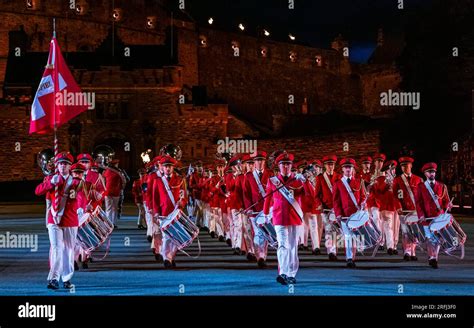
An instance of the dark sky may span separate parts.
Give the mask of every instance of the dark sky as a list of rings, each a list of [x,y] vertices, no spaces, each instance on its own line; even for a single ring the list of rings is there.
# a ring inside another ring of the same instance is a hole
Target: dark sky
[[[398,10],[398,0],[295,0],[295,10],[288,10],[288,0],[187,0],[186,4],[188,12],[198,21],[206,24],[208,18],[213,17],[217,27],[237,30],[238,23],[242,22],[247,27],[248,33],[254,34],[258,27],[265,27],[272,33],[272,37],[281,40],[288,40],[288,33],[293,33],[299,42],[307,43],[313,46],[328,48],[334,37],[341,33],[350,43],[352,61],[360,62],[366,60],[375,46],[378,28],[382,26],[386,33],[400,34],[405,17],[416,10],[419,6],[423,7],[430,6],[431,0],[404,0],[404,10]]]

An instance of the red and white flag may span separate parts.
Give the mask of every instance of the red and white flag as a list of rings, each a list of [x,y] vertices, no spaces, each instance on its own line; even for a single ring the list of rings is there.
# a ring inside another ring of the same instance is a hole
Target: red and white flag
[[[89,109],[87,104],[73,104],[57,99],[65,94],[69,94],[73,95],[83,93],[75,81],[65,62],[56,39],[53,37],[51,41],[50,46],[48,61],[33,102],[31,109],[31,117],[29,134],[37,133],[40,134],[45,134],[53,131],[55,126],[59,127],[81,113]]]

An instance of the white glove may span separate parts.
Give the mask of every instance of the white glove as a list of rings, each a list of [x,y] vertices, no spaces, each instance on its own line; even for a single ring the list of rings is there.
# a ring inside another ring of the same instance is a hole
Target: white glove
[[[51,178],[51,182],[53,185],[57,185],[59,183],[60,179],[58,174],[56,174]]]
[[[305,182],[306,180],[306,179],[303,174],[299,173],[298,172],[295,176],[296,179],[302,182]]]
[[[271,221],[271,215],[266,215],[264,216],[265,220],[266,223],[270,223]]]
[[[84,214],[84,212],[82,208],[78,208],[77,211],[76,211],[79,218],[83,216],[82,215]]]

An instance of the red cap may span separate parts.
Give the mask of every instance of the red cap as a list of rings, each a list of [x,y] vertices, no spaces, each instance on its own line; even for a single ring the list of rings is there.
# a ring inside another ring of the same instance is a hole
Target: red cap
[[[337,160],[337,156],[335,155],[326,155],[328,156],[324,156],[322,161],[323,161],[324,164],[329,163],[335,163]]]
[[[250,154],[244,154],[242,157],[242,161],[243,163],[250,162],[254,162],[254,160],[251,156]]]
[[[284,152],[277,157],[275,161],[277,164],[284,163],[292,163],[294,159],[294,155],[286,152]]]
[[[168,155],[163,155],[165,156],[162,156],[159,162],[162,165],[173,165],[173,166],[177,164],[177,161],[175,159]]]
[[[76,163],[72,165],[70,170],[74,172],[74,171],[83,172],[85,171],[85,169],[84,165],[83,165],[79,163]]]
[[[314,160],[313,160],[311,164],[313,164],[315,166],[322,168],[322,162],[320,160],[316,159]]]
[[[159,156],[155,156],[152,160],[152,162],[151,160],[152,165],[154,165],[160,162],[160,161],[163,156],[161,155],[157,155]]]
[[[437,171],[437,164],[433,162],[429,162],[429,163],[424,164],[421,170],[424,173],[426,171],[432,170]]]
[[[340,166],[342,167],[347,166],[356,167],[356,161],[354,159],[350,158],[345,158],[340,161]]]
[[[385,162],[384,163],[382,167],[382,171],[385,171],[391,168],[396,167],[397,167],[398,162],[394,160],[390,160]]]
[[[305,167],[307,166],[307,162],[305,160],[301,160],[301,161],[296,162],[294,166],[298,169],[301,168]]]
[[[90,154],[86,153],[81,153],[83,154],[79,154],[76,158],[77,161],[87,161],[92,162],[93,159],[92,158]]]
[[[66,162],[71,165],[74,160],[74,157],[68,152],[60,152],[55,158],[55,163]]]
[[[230,159],[229,162],[228,166],[230,167],[233,166],[237,165],[241,163],[240,155],[236,155]]]
[[[214,164],[217,166],[226,166],[226,162],[225,159],[218,159],[216,160],[215,160]]]
[[[400,165],[402,165],[408,163],[413,163],[414,161],[414,159],[410,157],[406,156],[404,157],[400,157],[399,160]]]
[[[382,153],[379,153],[375,154],[373,158],[375,162],[375,160],[385,161],[386,159],[386,155]]]
[[[362,157],[361,162],[364,163],[372,163],[373,159],[372,161],[372,157],[368,156],[364,156],[366,157]]]
[[[267,157],[267,153],[264,151],[257,151],[256,156],[255,154],[252,158],[255,160],[265,160]]]

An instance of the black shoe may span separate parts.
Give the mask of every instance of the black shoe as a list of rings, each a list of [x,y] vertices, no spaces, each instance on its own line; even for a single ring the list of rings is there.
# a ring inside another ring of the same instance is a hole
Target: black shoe
[[[251,262],[253,262],[257,261],[257,259],[255,255],[251,253],[248,253],[247,256],[247,260]]]
[[[225,237],[223,236],[219,236],[218,240],[220,241],[218,242],[225,242]]]
[[[75,260],[74,263],[74,270],[77,271],[79,270],[79,266],[77,262]]]
[[[350,260],[347,260],[347,267],[350,268],[355,268],[356,266],[356,265],[352,259],[348,259]]]
[[[289,284],[296,284],[296,279],[293,277],[288,277],[287,280]]]
[[[389,255],[393,255],[394,253],[393,254],[393,249],[389,248],[387,251],[388,256]]]
[[[56,290],[59,289],[59,285],[58,280],[53,279],[48,282],[47,288],[50,289]]]
[[[114,224],[114,229],[117,229],[118,227],[118,226]]]
[[[410,259],[412,261],[418,261],[418,260],[417,256],[411,256]]]
[[[213,231],[211,232],[210,233],[211,238],[215,238],[215,232]]]
[[[438,261],[435,259],[430,259],[429,262],[429,264],[432,268],[437,269],[438,267]]]
[[[177,267],[176,266],[176,262],[173,260],[171,263],[173,268]]]
[[[158,263],[162,263],[163,261],[163,256],[160,254],[155,254],[154,257],[155,255],[155,259]]]
[[[151,236],[147,236],[147,241],[151,243],[153,239],[153,237]]]
[[[82,269],[88,269],[88,262],[86,261],[87,262],[82,262]]]
[[[398,250],[395,248],[396,249],[392,249],[392,251],[394,255],[398,255]]]
[[[246,256],[245,255],[248,253],[245,251],[241,250],[240,255]]]
[[[411,258],[409,254],[405,254],[403,258],[405,262],[406,261],[410,261],[410,257]]]
[[[166,260],[165,259],[164,264],[165,269],[169,269],[172,268],[172,262],[168,261],[170,260]]]
[[[304,247],[301,243],[298,247],[298,250],[301,251],[305,248]]]
[[[257,263],[258,268],[266,268],[267,266],[267,265],[264,259],[262,258],[260,258]]]
[[[321,255],[321,250],[319,248],[315,248],[317,249],[312,250],[312,254],[315,255]]]
[[[309,247],[307,246],[303,246],[303,250],[308,251],[309,249]]]
[[[332,253],[331,252],[328,256],[330,261],[337,261],[337,257],[336,254]]]
[[[231,239],[227,239],[226,242],[228,246],[232,246],[232,243]]]
[[[239,249],[238,247],[234,249],[233,255],[240,255],[241,254],[240,247]]]
[[[144,229],[143,225],[139,224],[138,227],[139,231],[140,230]]]
[[[378,249],[384,251],[385,249],[386,248],[382,245],[380,245]]]
[[[73,284],[69,281],[65,281],[67,282],[63,282],[63,286],[65,289],[69,289],[73,288]]]
[[[288,285],[287,276],[283,274],[278,276],[277,275],[276,281],[283,285]]]

